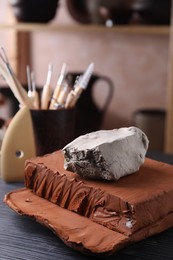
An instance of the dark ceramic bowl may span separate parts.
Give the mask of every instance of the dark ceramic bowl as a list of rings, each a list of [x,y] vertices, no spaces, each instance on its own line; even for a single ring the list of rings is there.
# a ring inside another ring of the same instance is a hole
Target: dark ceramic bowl
[[[110,1],[108,4],[106,0],[102,6],[103,7],[108,11],[108,17],[105,18],[105,17],[100,14],[99,10],[100,4],[99,6],[99,1],[95,0],[92,1],[98,1],[98,5],[96,4],[92,6],[92,9],[90,6],[87,0],[67,0],[67,8],[69,12],[70,15],[78,22],[87,24],[88,23],[97,23],[104,24],[106,20],[110,19],[115,24],[128,24],[130,20],[132,13],[131,4],[127,5],[127,3],[123,5],[124,4],[119,4],[119,1],[113,1],[110,5]]]
[[[77,22],[85,24],[91,23],[90,16],[88,13],[87,8],[87,1],[85,0],[66,0],[67,4],[67,9],[69,12],[69,13]]]
[[[139,10],[136,10],[139,14],[143,20],[145,24],[162,25],[168,25],[170,24],[171,16],[171,0],[146,0],[148,1],[143,1],[144,4],[142,5],[140,9],[140,4],[139,5]],[[143,3],[139,0],[138,2],[141,3],[139,2]]]
[[[59,4],[59,0],[9,0],[9,3],[12,8],[14,15],[19,22],[25,22],[42,23],[46,23],[53,19],[55,15]]]

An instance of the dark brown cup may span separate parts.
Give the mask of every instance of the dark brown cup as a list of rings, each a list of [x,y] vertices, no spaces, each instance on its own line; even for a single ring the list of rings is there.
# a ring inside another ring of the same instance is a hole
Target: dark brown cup
[[[36,151],[36,155],[38,156],[54,152],[55,151],[63,148],[63,147],[74,139],[75,121],[75,109],[61,109],[57,110],[31,110],[31,115],[33,124],[33,128],[35,137]]]

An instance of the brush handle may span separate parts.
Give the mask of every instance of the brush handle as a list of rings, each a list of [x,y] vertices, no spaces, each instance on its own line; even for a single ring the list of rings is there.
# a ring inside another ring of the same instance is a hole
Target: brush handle
[[[44,85],[42,94],[41,99],[41,109],[47,109],[49,104],[51,92],[50,89],[50,85],[46,85],[48,84]]]

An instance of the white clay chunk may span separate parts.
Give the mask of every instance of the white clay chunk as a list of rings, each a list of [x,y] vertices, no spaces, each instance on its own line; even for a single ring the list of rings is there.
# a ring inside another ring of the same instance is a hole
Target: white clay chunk
[[[144,162],[149,142],[147,136],[139,128],[133,127],[124,128],[109,130],[102,130],[83,135],[77,138],[66,146],[63,149],[65,159],[64,168],[77,173],[85,178],[98,179],[113,180],[117,180],[121,177],[136,172]]]

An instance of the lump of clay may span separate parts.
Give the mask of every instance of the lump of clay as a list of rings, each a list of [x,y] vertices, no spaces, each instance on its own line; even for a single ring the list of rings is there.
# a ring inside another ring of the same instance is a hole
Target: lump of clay
[[[64,168],[77,173],[85,178],[98,179],[113,180],[117,180],[121,177],[136,172],[144,161],[149,142],[147,136],[139,129],[135,127],[131,127],[127,128],[123,128],[110,130],[102,130],[83,135],[77,138],[63,148],[64,156],[65,157]]]

